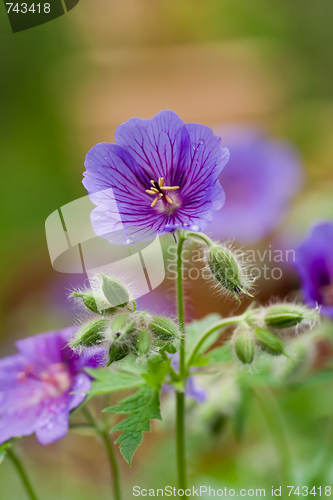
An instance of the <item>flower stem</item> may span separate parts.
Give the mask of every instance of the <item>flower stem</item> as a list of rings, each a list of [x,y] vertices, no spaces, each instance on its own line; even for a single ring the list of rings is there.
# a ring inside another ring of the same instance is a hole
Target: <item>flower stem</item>
[[[221,328],[237,323],[242,322],[246,317],[244,314],[242,315],[226,318],[221,320],[216,323],[205,332],[200,338],[194,346],[191,353],[188,358],[187,367],[189,368],[193,362],[200,348],[207,338],[215,331]]]
[[[281,477],[285,485],[289,485],[292,480],[292,458],[289,441],[283,417],[279,406],[274,396],[268,387],[262,386],[259,388],[253,385],[252,390],[258,401],[265,416],[272,433],[273,440],[275,441],[276,448],[280,461],[280,465]]]
[[[187,234],[187,236],[196,238],[200,238],[202,240],[210,247],[214,246],[214,244],[210,238],[206,235],[203,233],[198,232],[194,232],[188,231]]]
[[[120,479],[119,468],[114,450],[114,449],[109,438],[109,434],[106,426],[101,427],[101,425],[97,422],[93,416],[87,408],[88,407],[83,407],[81,410],[86,419],[94,428],[96,432],[100,437],[104,443],[108,458],[112,476],[113,480],[113,484],[114,500],[121,500],[121,494]]]
[[[186,237],[184,233],[178,232],[179,237],[177,251],[177,294],[178,316],[179,327],[181,334],[181,338],[179,356],[179,372],[180,378],[185,385],[186,372],[185,367],[185,332],[184,309],[182,273],[182,250]],[[178,483],[179,488],[186,490],[186,471],[185,448],[185,392],[176,391],[176,413],[177,457]]]
[[[28,477],[22,464],[20,460],[12,448],[8,448],[6,451],[9,458],[10,458],[18,473],[24,486],[26,493],[30,500],[37,500],[37,496],[34,491]]]

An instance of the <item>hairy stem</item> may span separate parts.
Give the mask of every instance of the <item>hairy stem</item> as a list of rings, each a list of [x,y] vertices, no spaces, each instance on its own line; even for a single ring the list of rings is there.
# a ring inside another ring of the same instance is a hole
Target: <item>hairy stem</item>
[[[38,498],[35,492],[34,491],[29,479],[22,464],[20,460],[12,448],[8,448],[6,451],[8,456],[11,460],[17,471],[20,477],[26,492],[30,500],[37,500]]]
[[[101,426],[95,419],[86,406],[81,409],[81,410],[86,419],[94,428],[96,432],[100,437],[104,443],[108,458],[112,476],[113,480],[113,484],[114,500],[121,500],[121,492],[120,479],[119,468],[114,449],[111,443],[106,425]]]
[[[221,320],[216,323],[205,332],[199,339],[194,346],[191,353],[188,358],[187,367],[189,368],[192,364],[196,357],[200,348],[208,337],[217,330],[224,327],[244,321],[246,316],[244,315],[237,316],[226,318]]]
[[[185,237],[183,233],[179,232],[179,238],[177,250],[177,293],[178,315],[178,319],[181,335],[181,339],[179,355],[179,372],[180,378],[185,385],[186,372],[185,365],[185,330],[184,307],[182,273],[182,251],[185,240]],[[185,448],[185,393],[177,391],[176,394],[176,423],[177,445],[177,458],[178,484],[179,488],[186,490],[186,471]]]

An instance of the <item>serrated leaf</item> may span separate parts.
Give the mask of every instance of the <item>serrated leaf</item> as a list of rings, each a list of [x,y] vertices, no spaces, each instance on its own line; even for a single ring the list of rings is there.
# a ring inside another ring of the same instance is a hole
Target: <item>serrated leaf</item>
[[[116,372],[103,368],[98,369],[88,369],[86,370],[94,379],[91,384],[91,388],[88,394],[91,397],[116,391],[127,389],[140,387],[145,383],[142,378],[134,374],[130,374],[121,372]]]
[[[171,358],[165,359],[165,360],[159,357],[153,359],[148,362],[148,366],[149,368],[147,373],[141,374],[142,378],[146,381],[146,383],[154,389],[159,391],[164,380],[169,371],[171,360]]]
[[[187,353],[191,352],[194,345],[197,341],[203,334],[203,333],[221,319],[221,315],[215,313],[207,315],[204,319],[194,321],[186,326],[187,331],[186,336],[186,349]],[[219,337],[221,330],[218,330],[211,335],[205,341],[200,348],[199,353],[205,352],[217,339]]]
[[[159,394],[159,392],[150,386],[145,384],[139,391],[114,406],[105,409],[105,411],[121,414],[131,414],[113,427],[109,432],[122,431],[122,433],[115,442],[120,444],[120,452],[130,466],[134,453],[143,440],[143,431],[150,432],[150,419],[156,419],[161,420]]]

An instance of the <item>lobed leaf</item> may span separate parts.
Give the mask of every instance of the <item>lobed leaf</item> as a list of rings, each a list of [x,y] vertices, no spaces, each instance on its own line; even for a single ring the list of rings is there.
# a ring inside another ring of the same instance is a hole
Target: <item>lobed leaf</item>
[[[160,407],[159,392],[149,385],[145,384],[139,391],[125,399],[116,405],[105,409],[104,411],[120,414],[131,414],[113,427],[109,432],[122,431],[122,433],[114,443],[120,443],[120,452],[130,466],[134,453],[143,440],[143,431],[150,432],[150,419],[156,419],[161,420]]]
[[[91,388],[88,394],[91,397],[116,391],[127,389],[136,388],[145,384],[144,380],[140,377],[134,374],[125,373],[121,372],[116,372],[103,368],[98,369],[85,369],[94,379],[91,384]]]
[[[164,380],[169,371],[171,360],[171,358],[165,359],[161,359],[161,357],[155,357],[147,363],[149,368],[147,373],[141,374],[142,378],[146,381],[146,383],[154,389],[159,391]]]

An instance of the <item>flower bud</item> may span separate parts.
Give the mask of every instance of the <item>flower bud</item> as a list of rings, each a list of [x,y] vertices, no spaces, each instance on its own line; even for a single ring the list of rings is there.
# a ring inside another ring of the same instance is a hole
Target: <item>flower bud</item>
[[[236,354],[239,360],[244,364],[252,364],[254,357],[254,348],[255,346],[253,337],[250,332],[245,330],[240,333],[237,337],[234,345]]]
[[[82,300],[84,304],[88,309],[97,314],[109,315],[113,315],[116,311],[116,308],[112,307],[113,308],[108,308],[103,310],[99,310],[97,306],[94,294],[91,290],[88,290],[84,292],[73,292],[71,296],[76,297],[82,298]]]
[[[305,307],[300,306],[292,304],[280,304],[271,307],[268,309],[264,317],[266,325],[273,328],[282,329],[293,327],[301,323],[305,320],[310,320],[316,321],[318,315],[315,310],[310,310]]]
[[[152,340],[149,331],[144,329],[140,329],[138,333],[137,338],[137,350],[139,354],[144,356],[147,355],[151,347]]]
[[[237,296],[238,293],[242,292],[252,297],[245,289],[243,272],[241,267],[229,250],[224,247],[218,246],[212,246],[209,250],[208,261],[208,265],[215,278],[224,288],[230,292],[239,300]]]
[[[267,329],[258,327],[254,331],[254,335],[261,347],[269,353],[273,355],[278,355],[285,354],[285,348],[284,344],[281,339],[268,330]]]
[[[111,331],[111,337],[118,342],[126,342],[132,335],[136,330],[137,327],[136,322],[131,316],[131,315],[126,313],[122,313],[115,316],[111,323],[110,327]]]
[[[88,348],[89,347],[93,347],[98,345],[105,340],[104,334],[109,325],[110,321],[104,318],[100,319],[93,320],[87,323],[80,328],[76,333],[75,337],[71,343],[71,347],[75,349],[80,346]]]
[[[148,325],[149,329],[154,335],[155,340],[155,344],[159,349],[164,350],[170,353],[174,353],[177,352],[177,348],[180,339],[180,335],[177,327],[174,322],[169,319],[162,316],[154,316],[150,321]]]
[[[109,358],[107,363],[106,366],[110,366],[113,362],[118,361],[119,361],[127,356],[130,352],[130,346],[124,343],[118,343],[116,342],[112,344],[111,345],[109,349]]]
[[[129,295],[127,291],[123,285],[116,280],[108,277],[104,275],[101,275],[102,281],[102,289],[105,297],[109,303],[113,307],[124,307],[128,304],[129,300]]]

